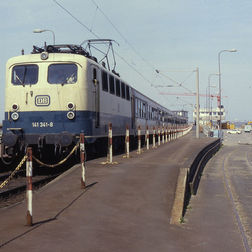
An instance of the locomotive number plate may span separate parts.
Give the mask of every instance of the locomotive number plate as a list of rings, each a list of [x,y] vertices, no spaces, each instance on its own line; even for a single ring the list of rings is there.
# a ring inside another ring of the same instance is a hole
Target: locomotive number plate
[[[54,123],[52,122],[32,122],[32,127],[39,128],[50,127],[50,128],[54,127]]]
[[[38,106],[49,106],[50,104],[50,96],[48,95],[37,95],[35,98],[35,105]]]

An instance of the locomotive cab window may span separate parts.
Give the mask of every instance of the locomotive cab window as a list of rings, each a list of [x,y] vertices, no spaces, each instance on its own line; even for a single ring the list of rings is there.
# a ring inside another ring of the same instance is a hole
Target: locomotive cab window
[[[77,66],[74,64],[51,64],[48,68],[48,83],[53,84],[73,84],[77,82]]]
[[[19,66],[14,66],[12,70],[12,84],[17,85],[29,85],[36,84],[38,80],[38,66],[36,65],[17,65]]]

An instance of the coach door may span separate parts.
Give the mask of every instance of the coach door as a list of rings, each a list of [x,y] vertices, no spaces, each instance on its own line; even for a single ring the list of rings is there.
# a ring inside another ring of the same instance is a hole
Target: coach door
[[[94,87],[93,95],[94,97],[94,102],[95,120],[95,126],[97,129],[100,125],[100,84],[99,77],[100,75],[98,73],[99,69],[97,67],[93,66],[92,71],[92,79]]]

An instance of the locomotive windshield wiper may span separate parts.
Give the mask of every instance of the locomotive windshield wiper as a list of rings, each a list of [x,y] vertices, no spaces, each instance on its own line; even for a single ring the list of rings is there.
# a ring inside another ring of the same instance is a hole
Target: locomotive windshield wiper
[[[69,76],[67,76],[61,84],[63,86],[65,84],[72,84],[76,82],[75,79],[75,72],[73,73]]]
[[[22,87],[26,86],[24,84],[17,74],[16,73],[15,77],[20,83],[20,84],[24,86]]]

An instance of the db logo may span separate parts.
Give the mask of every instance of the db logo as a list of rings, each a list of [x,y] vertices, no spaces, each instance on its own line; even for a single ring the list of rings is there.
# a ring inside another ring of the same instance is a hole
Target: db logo
[[[37,95],[35,98],[35,105],[38,106],[49,106],[50,104],[50,96],[46,95]]]

